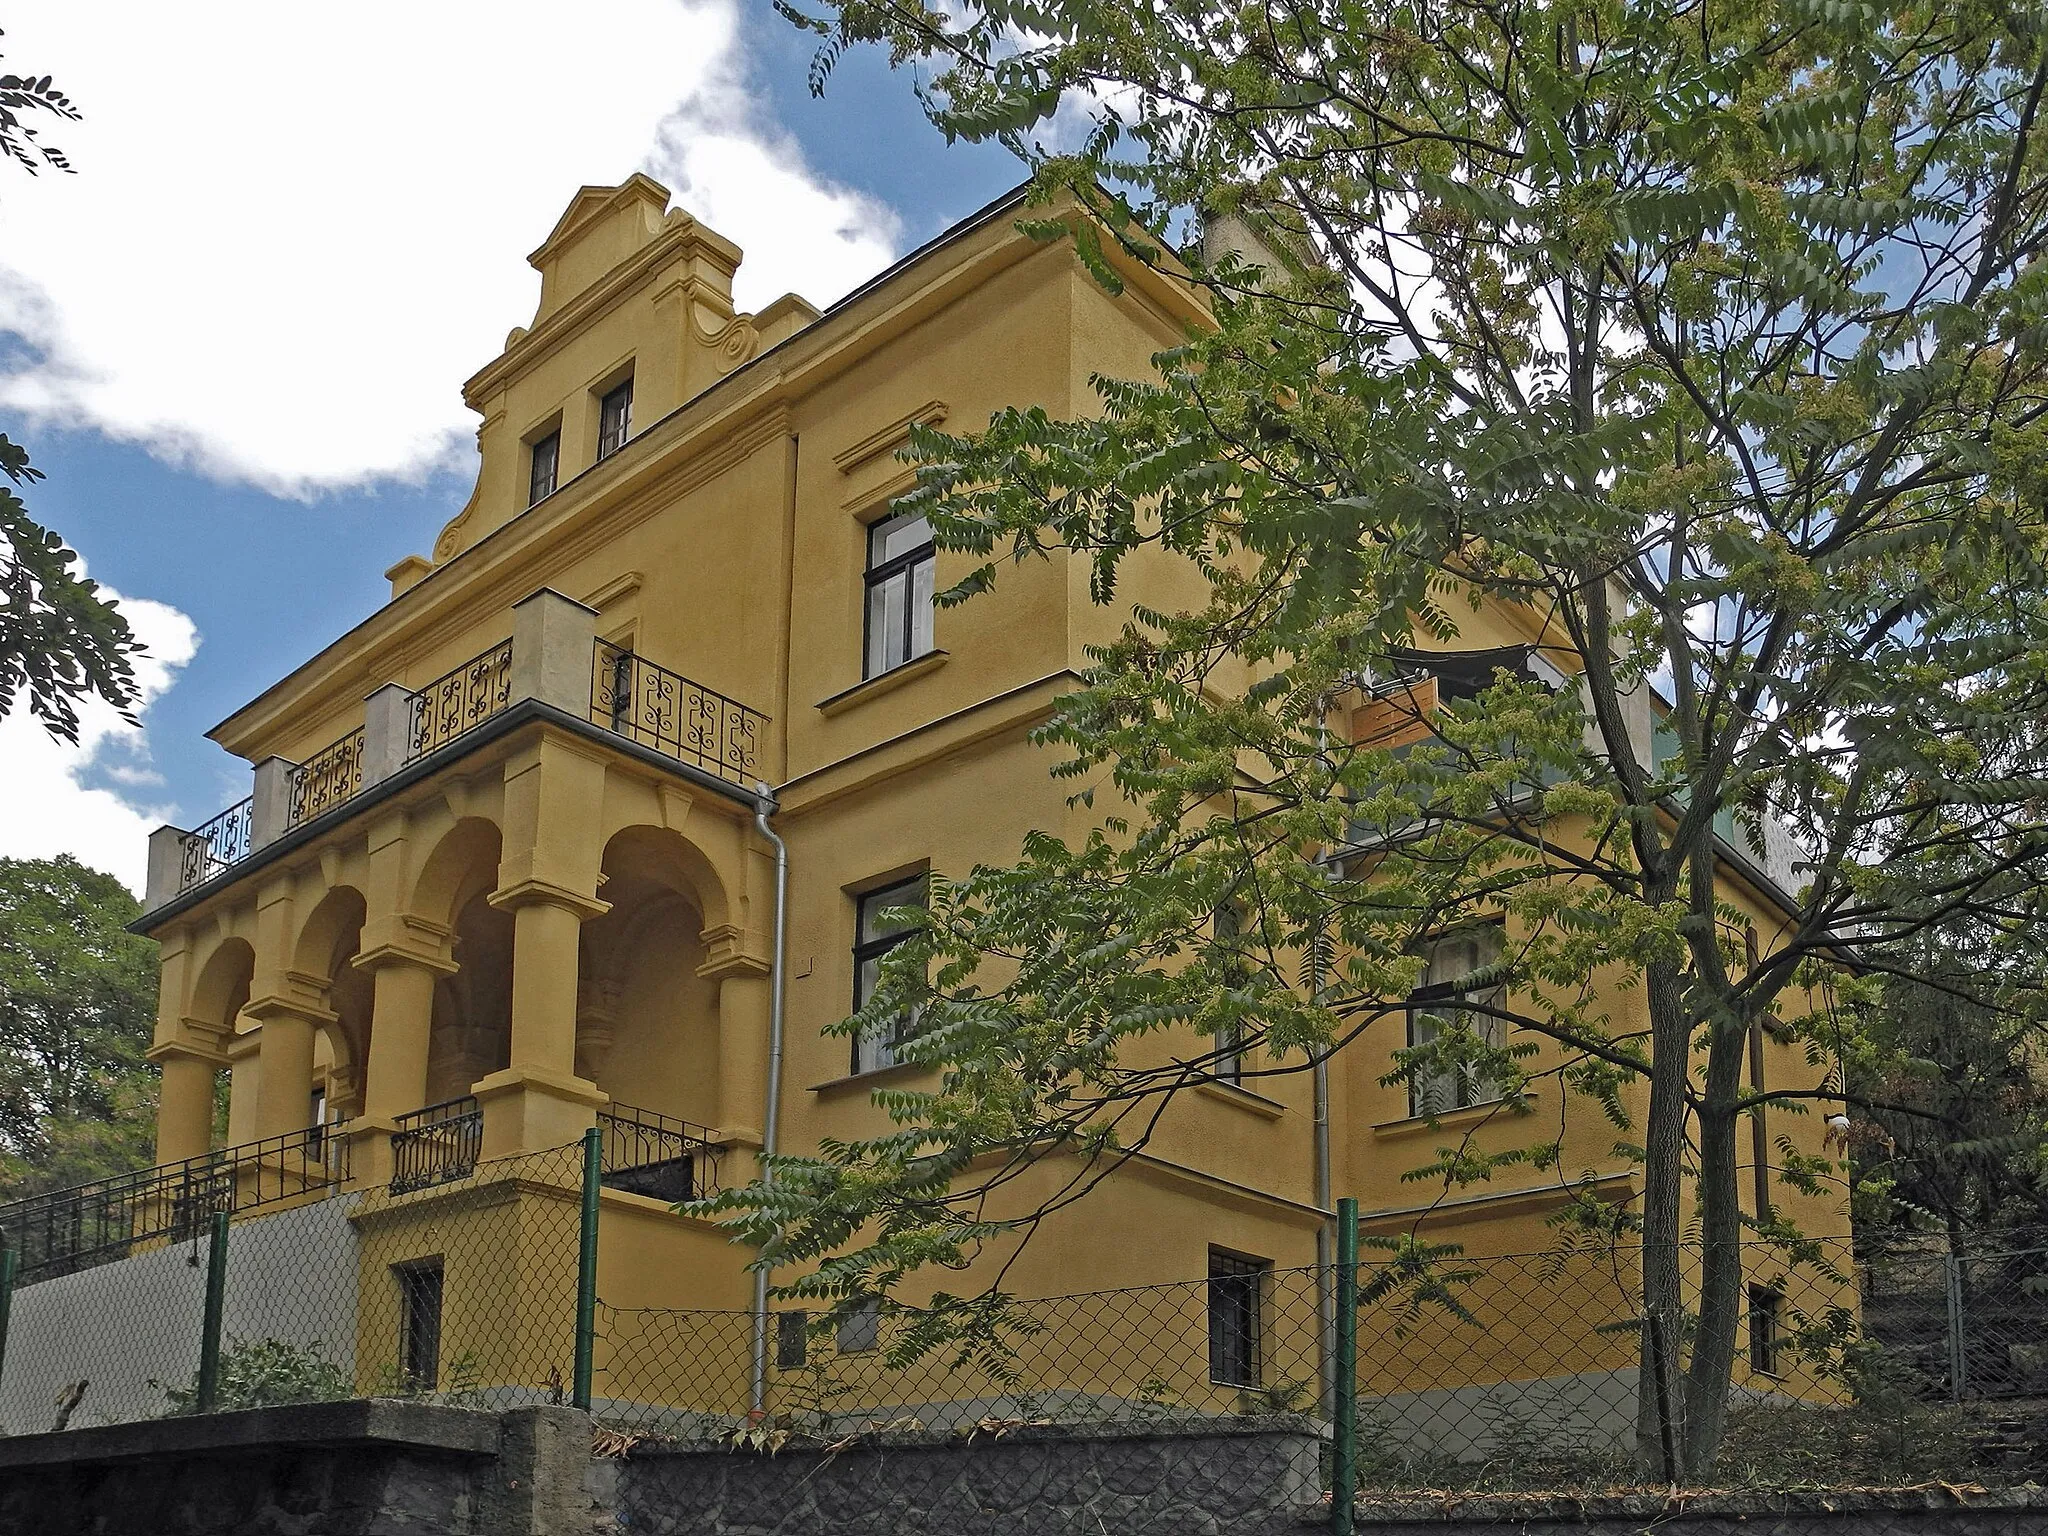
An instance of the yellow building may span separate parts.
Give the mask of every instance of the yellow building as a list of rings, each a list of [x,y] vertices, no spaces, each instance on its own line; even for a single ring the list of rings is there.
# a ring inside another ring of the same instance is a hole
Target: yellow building
[[[346,1147],[349,1184],[375,1193],[356,1220],[379,1234],[358,1327],[397,1330],[407,1276],[438,1257],[405,1235],[451,1171],[572,1142],[601,1117],[615,1169],[605,1193],[601,1290],[608,1308],[747,1309],[746,1252],[668,1204],[719,1179],[745,1180],[763,1137],[776,954],[776,842],[788,849],[780,1146],[797,1151],[878,1126],[871,1091],[907,1079],[882,1047],[822,1032],[849,1011],[888,935],[873,917],[925,871],[1012,859],[1027,831],[1079,826],[1029,734],[1118,619],[1089,600],[1085,565],[1058,558],[1009,570],[992,595],[935,614],[930,594],[959,575],[922,526],[890,512],[912,477],[894,455],[917,421],[969,428],[1006,404],[1038,404],[1055,416],[1092,410],[1091,374],[1135,375],[1201,315],[1188,291],[1136,265],[1112,298],[1061,247],[1018,233],[1019,195],[993,203],[822,313],[793,295],[740,315],[730,295],[741,252],[641,177],[581,191],[530,261],[541,275],[539,310],[463,388],[480,421],[478,485],[430,551],[391,566],[389,603],[216,727],[213,739],[254,766],[252,798],[198,829],[163,828],[152,840],[146,931],[162,944],[160,1163],[208,1153],[218,1073],[230,1075],[227,1142],[274,1144],[251,1165],[317,1181]],[[1307,1266],[1324,1220],[1309,1075],[1194,1090],[1140,1156],[1029,1246],[1005,1284],[1026,1297],[1196,1279],[1239,1265]],[[1396,1016],[1344,1053],[1329,1085],[1330,1194],[1357,1196],[1375,1233],[1413,1226],[1430,1195],[1400,1178],[1449,1133],[1500,1146],[1529,1139],[1483,1104],[1416,1103],[1381,1082],[1406,1026]],[[1568,1180],[1589,1172],[1614,1196],[1632,1187],[1607,1125],[1574,1109],[1562,1174],[1527,1169],[1432,1204],[1427,1231],[1480,1253],[1539,1252]],[[1159,607],[1200,597],[1195,576],[1162,560],[1129,593]],[[1473,648],[1527,641],[1510,616],[1476,623]],[[1759,870],[1752,899],[1768,936],[1769,882]]]

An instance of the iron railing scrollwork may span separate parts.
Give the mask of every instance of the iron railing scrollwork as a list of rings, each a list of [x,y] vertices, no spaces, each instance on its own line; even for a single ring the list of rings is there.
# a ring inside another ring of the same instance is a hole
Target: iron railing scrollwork
[[[0,1206],[0,1234],[18,1255],[18,1283],[27,1284],[122,1259],[152,1241],[174,1241],[199,1235],[216,1212],[243,1213],[312,1191],[345,1183],[349,1176],[349,1141],[338,1125],[325,1125],[213,1152],[187,1160],[28,1197]]]
[[[393,1160],[392,1194],[401,1194],[468,1177],[477,1165],[482,1143],[482,1113],[475,1097],[462,1097],[435,1104],[396,1118],[396,1128],[390,1138]]]
[[[253,800],[251,796],[231,806],[185,836],[181,845],[179,892],[192,889],[248,857],[252,848]]]
[[[363,786],[364,729],[360,727],[316,752],[289,772],[288,826],[297,826],[352,798]]]
[[[510,703],[512,642],[508,639],[448,672],[412,695],[409,704],[407,760],[417,759],[445,745],[505,710]]]
[[[718,1190],[718,1149],[708,1128],[648,1111],[614,1103],[597,1116],[602,1148],[602,1183],[607,1187],[654,1197],[670,1202],[705,1198]]]
[[[591,721],[676,760],[693,764],[743,787],[752,783],[767,716],[617,645],[598,640],[594,652]]]

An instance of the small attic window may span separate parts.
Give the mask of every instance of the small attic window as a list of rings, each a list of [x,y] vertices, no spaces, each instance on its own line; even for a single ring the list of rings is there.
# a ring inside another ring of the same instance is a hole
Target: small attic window
[[[604,394],[600,399],[597,457],[602,460],[621,448],[630,436],[633,395],[633,380],[630,376]]]
[[[559,466],[560,435],[557,429],[532,442],[529,451],[529,505],[536,504],[553,493],[557,486]]]

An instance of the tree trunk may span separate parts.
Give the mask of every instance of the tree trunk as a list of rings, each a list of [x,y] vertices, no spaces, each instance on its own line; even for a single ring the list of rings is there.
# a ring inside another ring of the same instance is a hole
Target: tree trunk
[[[1646,1479],[1676,1483],[1684,1481],[1684,1399],[1679,1361],[1685,1330],[1679,1243],[1686,1120],[1689,1041],[1681,971],[1675,962],[1657,961],[1646,969],[1646,991],[1651,1023],[1650,1099],[1645,1134],[1642,1271],[1644,1312],[1638,1388],[1637,1451],[1639,1465]]]
[[[1738,1115],[1733,1105],[1739,1093],[1747,1028],[1745,1019],[1717,1019],[1710,1045],[1699,1125],[1698,1203],[1702,1243],[1699,1313],[1686,1381],[1685,1464],[1688,1477],[1696,1482],[1712,1475],[1722,1440],[1737,1332],[1744,1298],[1741,1246],[1742,1229],[1737,1188]]]

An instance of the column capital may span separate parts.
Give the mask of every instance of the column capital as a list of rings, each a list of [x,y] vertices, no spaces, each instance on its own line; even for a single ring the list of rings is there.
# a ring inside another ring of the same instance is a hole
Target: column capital
[[[738,925],[723,924],[702,931],[699,936],[706,948],[706,958],[696,969],[695,975],[707,979],[767,975],[772,972],[772,961],[765,952],[767,944],[751,942],[754,937]]]
[[[539,878],[528,878],[491,893],[487,898],[490,905],[501,910],[512,911],[531,905],[554,905],[575,914],[580,920],[587,921],[603,915],[611,910],[611,904],[561,885]]]
[[[208,1046],[188,1038],[176,1038],[156,1042],[145,1051],[146,1060],[161,1067],[165,1062],[172,1060],[191,1060],[206,1063],[212,1070],[228,1066],[230,1057],[218,1044]]]
[[[262,1023],[274,1019],[296,1019],[318,1026],[329,1026],[337,1022],[338,1014],[320,1004],[307,1001],[303,996],[278,993],[251,998],[241,1011]]]
[[[370,973],[384,966],[410,964],[440,975],[454,974],[458,967],[452,956],[453,929],[447,925],[405,912],[367,922],[360,935],[359,952],[351,959],[352,966]]]

